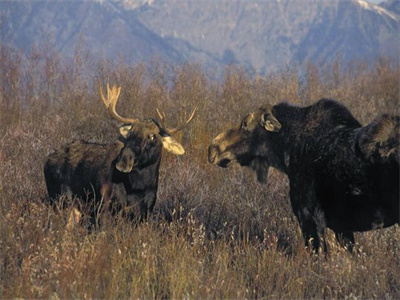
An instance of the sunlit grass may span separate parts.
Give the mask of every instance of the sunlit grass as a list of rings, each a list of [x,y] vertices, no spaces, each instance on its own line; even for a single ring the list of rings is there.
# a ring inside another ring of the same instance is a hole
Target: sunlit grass
[[[284,99],[299,105],[309,104],[322,97],[331,97],[343,102],[362,123],[370,122],[379,112],[397,113],[399,108],[399,67],[381,58],[371,66],[357,61],[344,70],[339,61],[322,69],[312,64],[285,68],[275,74],[264,77],[250,77],[239,67],[228,67],[221,81],[212,81],[198,64],[169,67],[156,63],[150,66],[77,59],[72,61],[61,60],[54,52],[26,58],[4,46],[0,59],[1,78],[0,115],[0,298],[227,298],[231,299],[256,298],[400,298],[400,230],[398,226],[383,230],[356,234],[357,248],[352,255],[338,246],[331,231],[327,230],[328,255],[315,255],[304,247],[299,228],[288,201],[288,179],[276,170],[270,173],[268,183],[264,185],[257,182],[253,173],[243,167],[224,170],[207,164],[207,146],[216,134],[239,121],[240,117],[267,102],[274,104]],[[161,166],[157,204],[149,222],[136,226],[124,220],[105,220],[102,227],[89,235],[83,226],[68,226],[72,205],[55,211],[43,204],[46,192],[42,169],[46,156],[55,148],[76,138],[105,143],[112,141],[118,136],[117,125],[108,116],[98,95],[98,82],[108,80],[123,87],[118,110],[123,116],[145,118],[156,117],[155,107],[166,112],[168,122],[173,126],[183,114],[199,104],[198,115],[185,131],[177,136],[187,150],[185,156],[179,158],[164,152]]]

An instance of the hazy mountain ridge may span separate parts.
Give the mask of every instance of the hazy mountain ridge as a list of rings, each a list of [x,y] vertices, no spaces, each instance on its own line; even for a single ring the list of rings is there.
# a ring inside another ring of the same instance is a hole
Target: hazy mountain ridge
[[[389,11],[397,15],[398,19],[400,18],[400,1],[396,0],[389,0],[382,2],[380,6],[388,11]]]
[[[143,25],[132,13],[121,8],[118,4],[111,1],[96,2],[92,1],[21,1],[9,2],[1,6],[3,25],[2,40],[6,39],[20,48],[28,49],[33,45],[49,41],[54,43],[56,47],[62,54],[71,55],[79,43],[81,47],[89,49],[92,53],[113,58],[122,55],[133,61],[138,61],[157,55],[167,62],[181,62],[180,54],[163,39]]]
[[[187,61],[201,62],[207,67],[217,67],[232,62],[236,62],[263,73],[273,71],[287,64],[307,60],[330,61],[339,53],[344,59],[349,60],[355,57],[368,58],[375,57],[382,54],[397,57],[399,52],[399,1],[391,0],[379,5],[370,4],[362,0],[334,0],[330,1],[310,0],[306,2],[293,0],[257,1],[220,1],[204,0],[200,1],[162,0],[100,0],[96,1],[30,1],[4,2],[1,6],[2,30],[2,39],[6,39],[21,48],[27,48],[51,35],[58,50],[64,54],[72,54],[78,42],[94,53],[109,57],[124,56],[131,61],[147,60],[157,56],[162,60],[173,63]]]
[[[331,60],[338,52],[346,59],[351,59],[356,56],[371,57],[381,54],[397,55],[398,46],[389,44],[398,34],[398,20],[390,13],[383,14],[384,9],[375,5],[367,5],[362,0],[346,1],[307,1],[306,8],[303,1],[291,1],[287,0],[250,2],[238,1],[230,1],[228,8],[225,1],[191,1],[182,3],[182,1],[156,1],[151,5],[146,5],[138,11],[138,17],[144,24],[163,37],[172,40],[185,40],[197,52],[183,51],[192,58],[198,57],[198,53],[212,53],[217,61],[228,62],[233,60],[255,68],[262,72],[273,70],[285,64],[306,59],[317,60]],[[175,43],[179,51],[179,43]],[[171,19],[169,23],[164,22]]]

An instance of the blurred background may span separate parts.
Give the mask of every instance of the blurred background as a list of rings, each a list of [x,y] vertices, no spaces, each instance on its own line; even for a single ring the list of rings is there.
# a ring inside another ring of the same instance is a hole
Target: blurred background
[[[219,74],[225,65],[235,63],[245,67],[247,71],[263,75],[276,71],[287,65],[297,64],[307,60],[324,64],[333,61],[338,54],[347,62],[355,58],[370,59],[383,55],[399,60],[399,40],[400,0],[273,0],[251,1],[236,0],[232,1],[221,0],[217,1],[146,0],[38,1],[23,0],[15,1],[4,0],[0,3],[1,37],[2,43],[12,45],[25,53],[31,49],[50,45],[63,56],[72,56],[77,49],[82,49],[102,58],[123,58],[128,62],[150,61],[156,57],[161,61],[172,64],[190,62],[197,62]]]

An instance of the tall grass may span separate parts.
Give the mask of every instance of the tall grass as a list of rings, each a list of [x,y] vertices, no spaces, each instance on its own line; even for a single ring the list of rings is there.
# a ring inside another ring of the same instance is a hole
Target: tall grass
[[[98,60],[79,50],[72,59],[61,58],[51,47],[33,50],[26,56],[2,44],[0,54],[0,281],[0,298],[269,298],[400,298],[400,230],[398,225],[388,229],[356,234],[357,248],[354,254],[347,253],[336,244],[332,232],[328,231],[329,255],[314,255],[304,248],[298,224],[292,213],[288,198],[288,181],[286,176],[273,170],[266,185],[259,184],[250,170],[237,168],[224,170],[206,164],[206,148],[215,135],[228,128],[251,110],[265,103],[274,104],[284,99],[299,105],[307,105],[323,97],[334,98],[345,104],[362,123],[367,124],[380,112],[398,113],[400,67],[383,58],[369,64],[359,61],[345,67],[340,60],[322,68],[310,63],[299,66],[289,66],[276,73],[266,76],[250,76],[239,66],[227,67],[221,80],[212,81],[201,65],[192,64],[170,67],[156,61],[148,65],[131,65],[121,61]],[[117,137],[117,125],[108,116],[99,97],[98,84],[108,80],[123,87],[117,110],[124,116],[146,118],[155,117],[155,107],[165,111],[169,124],[174,125],[183,114],[198,104],[200,108],[195,120],[179,137],[188,152],[181,158],[164,152],[161,166],[158,198],[154,213],[147,223],[135,226],[123,220],[108,221],[98,231],[88,234],[83,227],[67,227],[71,207],[55,211],[43,204],[46,192],[42,171],[45,157],[55,148],[76,138],[105,143],[112,141]]]

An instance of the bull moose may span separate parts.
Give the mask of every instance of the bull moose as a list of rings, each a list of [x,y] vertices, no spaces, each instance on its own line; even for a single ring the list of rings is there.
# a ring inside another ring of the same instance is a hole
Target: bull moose
[[[238,126],[218,135],[212,142],[208,150],[208,162],[225,168],[233,164],[249,167],[255,171],[260,182],[266,181],[269,167],[273,167],[286,174],[289,178],[291,207],[299,222],[306,244],[311,246],[315,252],[322,247],[326,252],[326,243],[321,241],[326,227],[332,229],[341,245],[347,246],[351,252],[354,242],[354,232],[361,232],[390,226],[399,223],[399,177],[400,137],[400,116],[380,115],[370,124],[364,127],[355,119],[348,109],[336,101],[328,99],[322,99],[311,106],[299,107],[283,102],[273,106],[265,105],[245,117]]]
[[[139,209],[139,219],[144,220],[155,205],[158,186],[159,170],[162,152],[162,148],[176,155],[181,155],[185,152],[182,146],[172,135],[185,127],[194,117],[197,107],[193,111],[187,120],[180,123],[177,127],[172,129],[165,126],[165,115],[157,111],[161,122],[151,119],[142,121],[138,119],[121,117],[116,111],[116,104],[120,95],[121,87],[112,86],[111,90],[107,83],[107,97],[104,96],[102,87],[100,85],[100,95],[111,117],[122,124],[119,137],[116,142],[109,144],[101,144],[82,141],[76,141],[63,146],[49,155],[44,167],[44,173],[49,197],[53,204],[57,203],[59,195],[65,193],[70,197],[76,194],[81,200],[81,204],[92,204],[89,224],[93,225],[102,206],[111,204],[111,208],[114,213],[121,213],[129,219],[137,219],[138,215],[134,212]]]

